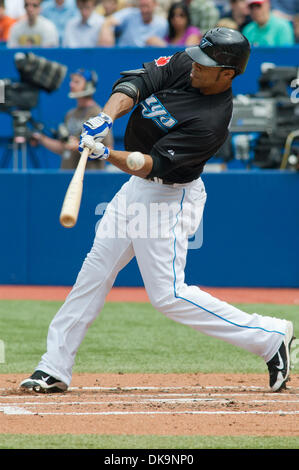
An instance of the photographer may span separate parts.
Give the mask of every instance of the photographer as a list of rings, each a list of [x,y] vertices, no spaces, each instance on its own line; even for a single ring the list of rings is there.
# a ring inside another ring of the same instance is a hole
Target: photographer
[[[60,126],[61,131],[57,138],[52,138],[40,133],[33,133],[33,145],[39,144],[56,154],[61,155],[61,169],[75,169],[80,158],[80,154],[78,150],[79,138],[82,131],[82,124],[89,118],[99,114],[101,110],[100,106],[94,101],[93,96],[96,90],[97,80],[95,72],[81,69],[71,75],[70,88],[69,97],[77,100],[77,106],[69,111],[66,115],[64,121],[64,125]],[[86,169],[103,169],[105,162],[100,160],[91,160],[87,162]],[[113,146],[113,138],[110,132],[106,138],[106,144],[109,148]]]

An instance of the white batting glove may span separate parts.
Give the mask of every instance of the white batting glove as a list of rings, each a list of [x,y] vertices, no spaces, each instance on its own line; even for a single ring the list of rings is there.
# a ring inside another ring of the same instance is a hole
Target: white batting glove
[[[106,160],[109,156],[109,149],[100,142],[96,142],[94,138],[86,133],[85,133],[81,135],[79,148],[80,150],[81,147],[83,152],[83,148],[88,148],[92,151],[89,155],[90,160],[91,159],[99,159]]]
[[[102,142],[109,132],[112,127],[113,123],[111,117],[104,113],[100,113],[99,115],[93,118],[88,119],[83,125],[83,134],[87,134],[86,133],[94,138],[96,142]],[[79,145],[79,151],[82,152],[82,151]]]

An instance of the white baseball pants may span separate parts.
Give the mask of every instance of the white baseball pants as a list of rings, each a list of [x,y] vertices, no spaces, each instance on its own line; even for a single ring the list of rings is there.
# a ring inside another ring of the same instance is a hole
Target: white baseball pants
[[[47,351],[42,357],[37,369],[41,370],[70,385],[76,353],[90,325],[99,314],[118,273],[135,256],[151,303],[156,309],[175,321],[191,327],[203,333],[228,342],[251,352],[261,357],[267,362],[273,357],[282,342],[286,327],[285,320],[253,314],[248,314],[214,297],[195,286],[188,286],[185,282],[184,273],[188,244],[188,236],[195,232],[202,218],[206,197],[204,186],[201,179],[182,185],[164,185],[133,176],[123,186],[110,203],[99,225],[91,251],[87,256],[78,275],[76,282],[66,300],[50,324],[47,341]],[[205,269],[199,265],[198,269]]]

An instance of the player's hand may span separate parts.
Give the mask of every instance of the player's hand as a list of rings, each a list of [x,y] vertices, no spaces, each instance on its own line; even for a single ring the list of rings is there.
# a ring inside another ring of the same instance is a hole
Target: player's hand
[[[88,148],[92,151],[89,155],[90,160],[91,159],[99,159],[106,160],[109,156],[109,150],[105,145],[100,142],[96,142],[95,139],[86,132],[81,135],[79,147],[79,151],[82,152],[84,148]]]
[[[94,138],[96,142],[102,142],[109,132],[112,127],[113,123],[112,119],[108,115],[104,113],[100,113],[99,115],[93,118],[88,119],[83,125],[83,133],[86,133]]]

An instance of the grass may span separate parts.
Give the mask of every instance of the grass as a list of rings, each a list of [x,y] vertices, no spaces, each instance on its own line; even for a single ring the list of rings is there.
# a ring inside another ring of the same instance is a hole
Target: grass
[[[174,322],[157,312],[149,303],[107,303],[101,314],[90,327],[78,351],[74,372],[121,373],[184,373],[188,372],[261,373],[266,372],[266,365],[260,358],[232,345],[202,334],[190,328]],[[34,369],[46,348],[46,339],[49,323],[62,303],[56,302],[20,301],[9,301],[1,300],[0,305],[0,338],[5,344],[5,363],[0,365],[0,373],[28,373]],[[250,313],[258,311],[262,314],[283,317],[293,321],[297,327],[299,321],[296,306],[284,306],[261,304],[244,304],[239,307]]]
[[[263,437],[245,436],[159,436],[149,435],[145,436],[121,435],[72,435],[68,434],[60,435],[22,435],[16,434],[8,435],[0,434],[0,449],[105,449],[208,449],[294,449],[298,448],[299,442],[299,437],[282,437],[278,436],[274,437],[268,436]]]

